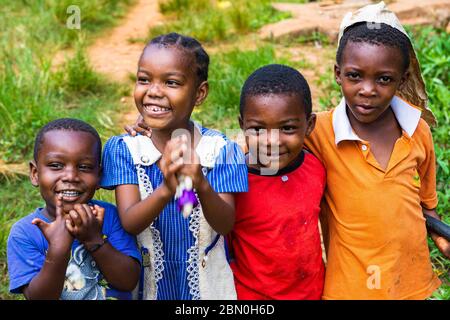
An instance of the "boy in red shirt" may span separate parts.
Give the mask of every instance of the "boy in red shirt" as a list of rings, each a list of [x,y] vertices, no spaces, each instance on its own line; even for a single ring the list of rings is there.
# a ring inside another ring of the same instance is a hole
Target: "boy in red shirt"
[[[313,130],[316,118],[312,111],[310,88],[303,76],[295,69],[282,65],[267,65],[255,71],[246,81],[242,89],[240,101],[240,127],[245,133],[248,152],[246,159],[248,170],[249,191],[236,195],[236,223],[229,240],[234,259],[231,264],[234,275],[238,299],[321,299],[324,282],[324,269],[318,224],[320,205],[326,178],[325,170],[319,160],[303,149],[304,138]]]

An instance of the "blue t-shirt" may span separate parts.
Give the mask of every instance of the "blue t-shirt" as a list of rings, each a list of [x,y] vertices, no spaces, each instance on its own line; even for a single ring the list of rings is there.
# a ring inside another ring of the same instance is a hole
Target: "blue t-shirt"
[[[165,207],[162,212],[154,221],[153,225],[159,231],[163,246],[164,260],[164,267],[162,279],[158,281],[157,300],[192,300],[189,290],[187,267],[188,263],[188,251],[195,242],[194,236],[189,229],[189,219],[185,219],[177,209],[174,197]],[[200,127],[202,136],[221,136],[227,144],[222,147],[216,161],[214,167],[207,172],[206,177],[212,188],[219,193],[227,193],[244,192],[248,191],[247,168],[243,153],[239,146],[218,131]],[[118,185],[129,184],[138,185],[138,177],[132,157],[123,138],[125,135],[111,137],[105,145],[103,157],[103,174],[101,182],[101,186],[105,188],[113,188]],[[144,167],[154,190],[165,180],[162,173],[156,163]]]
[[[9,288],[11,293],[22,293],[23,287],[28,284],[40,271],[45,261],[48,243],[40,229],[31,223],[34,218],[39,218],[46,222],[51,222],[42,214],[43,208],[38,208],[34,212],[15,223],[11,229],[7,245],[7,255],[10,284]],[[131,299],[131,293],[119,291],[107,286],[99,269],[94,260],[81,243],[75,239],[72,246],[71,257],[67,268],[63,291],[60,299],[69,300],[101,300],[107,298]],[[136,239],[123,229],[119,219],[116,206],[102,201],[92,200],[89,204],[96,204],[106,209],[105,210],[102,232],[112,246],[123,254],[130,256],[141,262],[141,256],[136,243]]]

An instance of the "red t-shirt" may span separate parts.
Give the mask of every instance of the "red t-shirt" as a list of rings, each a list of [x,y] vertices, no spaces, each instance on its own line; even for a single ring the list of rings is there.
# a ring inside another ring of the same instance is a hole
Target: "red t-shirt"
[[[320,203],[326,180],[324,166],[310,153],[302,152],[295,164],[273,176],[262,176],[249,167],[249,192],[236,194],[236,221],[234,229],[228,238],[234,259],[231,264],[234,275],[238,299],[247,300],[260,299],[282,299],[286,300],[301,299],[321,299],[324,282],[324,268],[318,224],[318,217],[320,210]]]

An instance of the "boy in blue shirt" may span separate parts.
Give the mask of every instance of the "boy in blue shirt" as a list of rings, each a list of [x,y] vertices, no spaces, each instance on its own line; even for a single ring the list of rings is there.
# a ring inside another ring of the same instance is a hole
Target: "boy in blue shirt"
[[[108,296],[129,298],[138,281],[141,257],[134,238],[123,229],[114,206],[108,203],[92,200],[100,179],[101,171],[101,141],[97,132],[89,125],[77,119],[59,119],[49,123],[41,129],[36,138],[34,149],[34,159],[30,163],[30,178],[33,185],[40,188],[41,195],[45,202],[45,208],[39,208],[13,225],[8,239],[7,250],[11,293],[23,293],[27,299],[104,299]],[[100,284],[103,278],[113,288],[109,290]]]

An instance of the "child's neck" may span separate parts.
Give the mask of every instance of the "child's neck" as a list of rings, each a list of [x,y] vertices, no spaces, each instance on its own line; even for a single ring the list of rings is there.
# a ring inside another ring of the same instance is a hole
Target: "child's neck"
[[[388,168],[389,162],[397,140],[401,137],[402,131],[398,122],[392,109],[388,108],[379,118],[370,123],[361,123],[354,118],[351,114],[351,112],[347,112],[352,127],[356,134],[362,139],[370,143],[371,152],[377,161],[381,169],[385,170]]]
[[[357,135],[361,138],[365,140],[370,141],[375,137],[385,136],[385,135],[390,133],[396,135],[401,134],[401,130],[398,123],[394,113],[391,107],[390,107],[374,121],[369,123],[361,123],[353,116],[351,112],[347,110],[347,114],[352,128]]]
[[[160,129],[153,129],[151,139],[156,148],[162,153],[164,150],[165,146],[167,142],[174,138],[173,133],[175,130],[182,129],[187,130],[190,134],[192,138],[194,135],[194,126],[193,122],[189,121],[184,127],[179,127],[175,129],[166,129],[168,130]]]
[[[55,208],[49,208],[47,205],[41,212],[42,215],[47,218],[50,222],[54,221],[56,216],[55,212]]]

